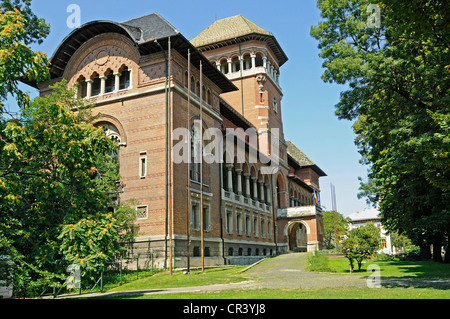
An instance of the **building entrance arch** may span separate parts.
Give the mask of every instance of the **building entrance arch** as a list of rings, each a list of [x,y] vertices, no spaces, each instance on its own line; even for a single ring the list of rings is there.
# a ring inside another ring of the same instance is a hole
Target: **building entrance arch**
[[[288,240],[289,250],[295,252],[306,252],[308,245],[308,234],[310,234],[310,227],[305,221],[301,220],[294,220],[289,222],[286,228],[286,233]]]

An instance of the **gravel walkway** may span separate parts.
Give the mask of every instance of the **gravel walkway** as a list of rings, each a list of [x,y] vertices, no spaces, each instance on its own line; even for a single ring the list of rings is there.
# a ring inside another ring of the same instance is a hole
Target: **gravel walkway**
[[[306,260],[306,253],[290,253],[266,260],[257,266],[248,270],[244,275],[253,281],[247,285],[251,288],[308,288],[359,287],[363,288],[368,286],[368,277],[360,275],[356,273],[350,274],[316,273],[304,271],[304,267]],[[450,280],[422,279],[385,277],[381,275],[379,284],[384,287],[431,287],[439,289],[450,289]]]
[[[249,283],[249,288],[315,288],[338,287],[366,287],[366,277],[355,275],[324,273],[314,273],[304,271],[304,266],[306,259],[306,253],[290,253],[266,260],[257,266],[250,269],[244,275],[254,282]]]

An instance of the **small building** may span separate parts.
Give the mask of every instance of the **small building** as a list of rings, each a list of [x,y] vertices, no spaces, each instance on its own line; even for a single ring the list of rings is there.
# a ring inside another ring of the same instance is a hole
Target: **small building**
[[[382,253],[391,254],[395,252],[395,248],[392,246],[390,234],[389,236],[386,231],[383,227],[381,221],[381,217],[379,216],[380,212],[374,208],[370,208],[372,209],[367,209],[361,212],[357,212],[349,216],[350,220],[351,218],[350,230],[364,225],[369,222],[373,222],[380,232],[381,242],[381,249],[377,252]]]

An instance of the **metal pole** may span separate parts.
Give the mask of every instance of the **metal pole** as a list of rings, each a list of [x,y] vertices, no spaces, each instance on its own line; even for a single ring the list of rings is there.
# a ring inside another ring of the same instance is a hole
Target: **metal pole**
[[[169,176],[170,180],[169,185],[170,211],[169,209],[170,219],[170,231],[169,235],[170,245],[170,276],[173,272],[173,236],[174,232],[173,199],[173,193],[172,189],[173,185],[173,173],[171,157],[171,152],[172,140],[171,136],[172,128],[172,112],[171,107],[172,109],[171,92],[171,66],[172,68],[171,61],[171,42],[169,36],[168,43],[168,61],[169,67],[168,82],[168,91],[169,89],[168,97],[169,101],[168,104],[169,110],[169,114],[168,118],[169,124],[168,139],[169,143],[168,148],[169,146]]]
[[[200,201],[201,223],[201,261],[202,273],[204,270],[204,220],[203,197],[203,114],[202,110],[203,88],[202,61],[200,61],[200,94],[199,98],[200,102],[200,155],[200,183],[201,197]]]
[[[168,64],[167,57],[165,51],[159,42],[156,40],[153,42],[158,45],[162,52],[165,62],[165,96],[166,118],[166,149],[165,153],[166,157],[166,161],[165,165],[166,169],[165,179],[166,187],[166,198],[165,202],[166,206],[165,231],[165,250],[164,269],[167,269],[167,245],[168,223],[168,190],[169,186],[168,175],[168,137],[167,133],[168,129],[168,93],[167,89],[168,75]]]
[[[188,194],[187,195],[187,210],[188,214],[187,219],[187,273],[191,272],[190,271],[190,235],[191,203],[190,179],[191,160],[192,162],[191,153],[191,129],[190,120],[191,86],[191,58],[190,49],[188,49],[188,112],[187,133],[188,151],[187,174],[187,186],[188,184],[187,190]]]

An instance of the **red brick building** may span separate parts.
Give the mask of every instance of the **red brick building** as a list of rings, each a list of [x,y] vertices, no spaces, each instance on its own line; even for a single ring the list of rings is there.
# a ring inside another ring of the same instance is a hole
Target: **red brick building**
[[[185,267],[189,257],[191,265],[200,265],[203,247],[205,265],[249,263],[262,257],[290,251],[308,251],[322,248],[323,232],[319,180],[325,173],[294,145],[284,138],[282,116],[282,91],[279,80],[280,70],[288,58],[273,35],[240,15],[215,22],[191,41],[160,16],[155,13],[124,22],[94,21],[77,28],[62,41],[51,59],[51,82],[37,85],[42,95],[48,94],[48,85],[64,78],[70,87],[78,82],[78,96],[95,101],[94,114],[102,114],[95,124],[103,127],[108,135],[120,145],[119,159],[122,189],[119,200],[137,199],[139,234],[131,252],[154,252],[159,265],[166,265],[171,255],[173,267]],[[193,124],[202,117],[202,130],[216,132],[223,148],[234,153],[208,149],[206,143],[203,153],[217,160],[198,162],[173,160],[180,154],[179,149],[195,151],[194,141],[200,130]],[[189,138],[174,133],[183,128],[194,136],[189,147]],[[245,132],[256,132],[256,142]]]

